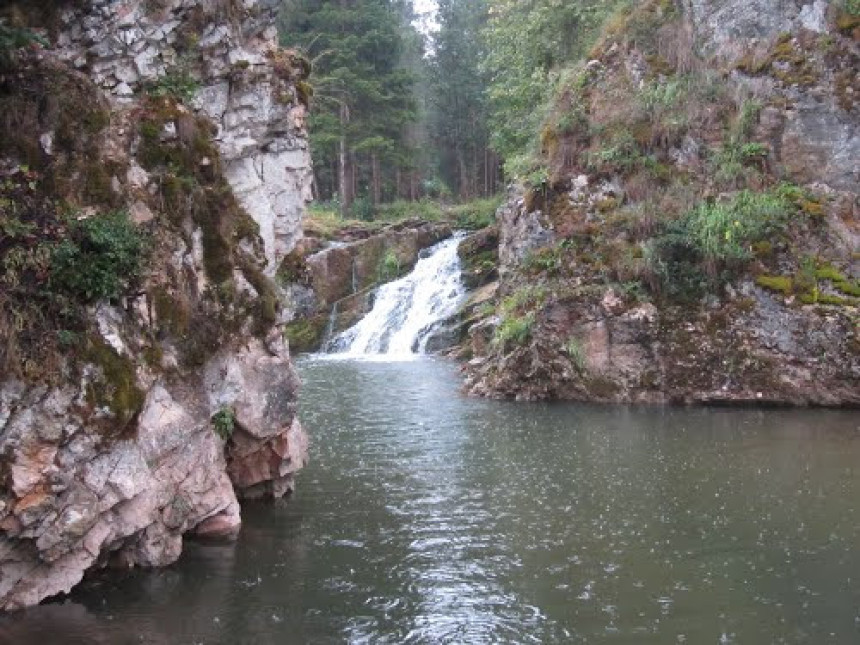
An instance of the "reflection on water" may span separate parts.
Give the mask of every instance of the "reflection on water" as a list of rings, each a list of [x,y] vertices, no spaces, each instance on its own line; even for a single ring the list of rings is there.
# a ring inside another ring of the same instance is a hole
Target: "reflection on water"
[[[309,361],[304,364],[303,420],[313,436],[312,462],[300,476],[297,494],[287,503],[246,505],[243,532],[237,545],[192,545],[177,566],[164,570],[97,577],[65,604],[40,607],[0,620],[0,643],[437,643],[446,642],[781,643],[852,643],[860,641],[860,471],[860,421],[856,412],[711,410],[515,404],[465,399],[459,395],[453,366],[424,359],[400,364]]]

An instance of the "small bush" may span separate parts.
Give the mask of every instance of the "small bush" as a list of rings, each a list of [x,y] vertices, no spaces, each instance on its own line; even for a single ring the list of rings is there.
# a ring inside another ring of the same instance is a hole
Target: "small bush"
[[[199,82],[185,70],[174,70],[169,72],[155,81],[147,85],[146,91],[150,96],[158,98],[169,97],[174,99],[183,103],[189,103],[193,98],[200,86]]]
[[[531,313],[523,316],[509,315],[504,316],[501,322],[495,332],[493,342],[500,347],[505,348],[511,343],[518,345],[522,345],[531,338],[533,328],[535,320],[535,315]]]
[[[776,195],[743,191],[727,202],[703,203],[687,214],[679,224],[694,249],[701,254],[706,264],[712,269],[720,265],[732,264],[752,259],[752,244],[782,230],[786,223],[790,212],[788,204]]]
[[[377,280],[380,282],[387,282],[395,279],[401,274],[401,266],[399,258],[393,250],[389,249],[380,259],[377,269]]]
[[[115,299],[140,276],[144,247],[144,238],[129,220],[126,213],[120,212],[105,216],[97,216],[74,222],[69,226],[68,237],[59,243],[53,251],[51,259],[51,287],[68,294],[85,303]]]
[[[18,27],[8,26],[4,20],[0,19],[0,67],[6,66],[12,63],[13,55],[16,51],[36,44],[46,47],[50,44],[39,35],[27,29]]]
[[[755,250],[761,242],[769,241],[784,230],[795,207],[777,191],[762,193],[742,191],[726,201],[701,203],[680,218],[665,225],[662,233],[653,238],[645,248],[645,259],[649,272],[669,296],[698,296],[702,291],[723,283],[755,256]]]
[[[229,440],[235,429],[236,420],[235,417],[235,412],[232,408],[224,406],[220,409],[212,416],[211,420],[214,431],[222,440]]]
[[[559,245],[543,248],[534,251],[528,252],[523,260],[522,265],[523,269],[528,273],[542,273],[550,276],[557,275],[563,266],[563,261],[564,249]]]
[[[564,350],[578,371],[581,373],[586,370],[586,357],[584,349],[580,341],[576,337],[571,337],[565,344]]]
[[[370,221],[374,220],[376,213],[376,208],[369,197],[362,196],[364,197],[359,197],[354,200],[351,209],[351,215],[357,219],[364,221]]]
[[[501,301],[500,310],[505,316],[511,314],[529,309],[536,309],[542,306],[548,297],[547,291],[545,287],[537,286],[527,286],[519,289]]]

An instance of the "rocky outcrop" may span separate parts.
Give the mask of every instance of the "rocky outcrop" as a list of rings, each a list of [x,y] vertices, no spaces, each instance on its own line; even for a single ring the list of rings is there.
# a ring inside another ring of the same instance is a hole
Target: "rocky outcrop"
[[[703,51],[734,63],[743,60],[734,73],[735,81],[741,85],[752,85],[757,95],[782,93],[792,105],[790,110],[771,108],[764,118],[771,121],[772,148],[779,152],[791,176],[804,183],[819,181],[836,190],[855,191],[860,178],[860,142],[856,117],[856,94],[860,89],[856,68],[858,61],[856,49],[845,40],[837,43],[833,21],[838,19],[836,6],[824,0],[805,1],[793,0],[746,2],[735,0],[689,0],[689,14],[698,36],[698,44]],[[814,54],[808,51],[818,42],[832,42],[824,64],[814,60]],[[774,75],[761,73],[768,58],[773,58]],[[782,49],[776,53],[774,45],[775,40],[782,43]],[[793,34],[796,38],[779,41],[780,36]]]
[[[530,400],[555,399],[614,402],[860,406],[860,271],[857,264],[858,230],[859,137],[857,18],[825,1],[742,2],[733,0],[689,0],[675,4],[645,1],[611,27],[561,94],[541,139],[549,178],[543,185],[515,189],[499,212],[501,280],[494,312],[473,322],[464,355],[467,391],[477,395]],[[758,221],[761,229],[743,231],[751,221]]]
[[[3,127],[15,127],[15,117],[32,124],[31,132],[19,127],[13,144],[3,146],[2,171],[34,201],[45,190],[43,219],[58,202],[79,212],[78,220],[97,219],[105,209],[125,209],[148,243],[145,267],[133,287],[111,302],[68,301],[64,329],[47,328],[44,342],[52,348],[55,336],[72,339],[50,353],[21,343],[20,355],[3,354],[11,369],[0,380],[0,609],[15,609],[70,590],[94,566],[163,566],[179,558],[184,534],[229,538],[240,529],[239,497],[281,496],[292,489],[294,473],[306,462],[307,439],[295,413],[298,382],[283,335],[283,323],[293,316],[288,287],[270,279],[301,236],[301,219],[310,191],[310,163],[305,125],[308,66],[299,56],[278,48],[274,1],[210,2],[203,0],[88,0],[34,8],[27,3],[12,3],[11,15],[37,31],[49,10],[54,24],[41,33],[55,45],[17,53],[17,69],[0,73],[1,98],[18,109]],[[59,219],[37,221],[45,235],[64,223]],[[51,367],[31,357],[51,357]]]
[[[124,1],[92,0],[84,12],[66,14],[66,27],[57,38],[57,55],[85,73],[120,106],[133,106],[147,86],[158,86],[159,82],[187,83],[192,108],[208,117],[218,130],[213,134],[223,162],[223,173],[244,210],[256,221],[266,250],[267,270],[273,276],[279,260],[290,251],[301,237],[301,218],[311,197],[312,173],[309,148],[305,133],[306,105],[299,95],[303,90],[301,75],[296,75],[287,56],[279,48],[275,20],[280,3],[275,0],[244,0],[240,2]]]

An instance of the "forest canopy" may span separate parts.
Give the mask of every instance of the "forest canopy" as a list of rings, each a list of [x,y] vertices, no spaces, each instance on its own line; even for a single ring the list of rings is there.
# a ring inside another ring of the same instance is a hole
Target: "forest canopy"
[[[312,85],[311,138],[314,156],[315,190],[319,200],[334,204],[345,214],[366,211],[382,203],[401,199],[454,198],[464,201],[497,193],[506,177],[526,172],[536,146],[537,136],[564,67],[585,52],[599,25],[616,3],[599,0],[437,0],[430,29],[419,30],[419,16],[410,0],[284,0],[281,22],[282,44],[300,51],[313,65]]]

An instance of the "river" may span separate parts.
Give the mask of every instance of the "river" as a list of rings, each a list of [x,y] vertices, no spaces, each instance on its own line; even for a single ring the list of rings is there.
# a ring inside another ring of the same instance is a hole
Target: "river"
[[[1,643],[256,643],[857,643],[860,639],[860,417],[856,412],[611,407],[509,403],[461,397],[455,365],[428,359],[398,362],[307,360],[300,367],[305,382],[301,415],[312,436],[311,463],[299,476],[297,493],[287,502],[246,504],[242,534],[236,544],[189,544],[180,562],[164,570],[98,574],[67,599],[0,619]]]

